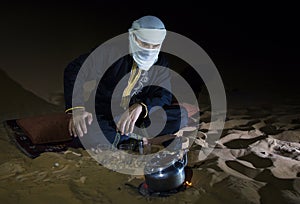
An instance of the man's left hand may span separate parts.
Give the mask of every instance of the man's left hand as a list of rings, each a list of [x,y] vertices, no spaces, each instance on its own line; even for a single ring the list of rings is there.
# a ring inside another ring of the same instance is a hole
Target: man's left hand
[[[140,115],[142,111],[142,107],[143,108],[141,104],[134,104],[127,110],[123,113],[120,119],[117,124],[117,130],[119,130],[120,131],[122,135],[132,133],[136,122]]]

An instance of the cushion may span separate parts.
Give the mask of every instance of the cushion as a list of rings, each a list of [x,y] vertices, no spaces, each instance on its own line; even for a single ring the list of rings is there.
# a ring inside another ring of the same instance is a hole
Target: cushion
[[[30,139],[33,144],[41,144],[57,142],[62,142],[67,141],[72,139],[72,138],[69,133],[68,128],[68,124],[71,117],[71,115],[70,114],[60,113],[50,113],[52,114],[36,116],[28,117],[16,120],[16,122],[18,125],[26,134]]]

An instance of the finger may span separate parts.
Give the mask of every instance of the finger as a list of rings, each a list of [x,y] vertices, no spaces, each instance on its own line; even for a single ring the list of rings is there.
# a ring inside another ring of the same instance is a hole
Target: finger
[[[134,114],[133,117],[130,128],[129,132],[130,131],[131,134],[133,132],[135,124],[139,116],[138,114]]]
[[[76,131],[74,122],[73,119],[71,124],[72,126],[71,127],[74,137],[77,137],[78,136]]]
[[[76,130],[78,136],[82,137],[83,135],[83,133],[79,122],[77,122],[75,126],[75,130]]]
[[[93,120],[92,114],[90,112],[87,116],[89,126],[90,124],[91,126],[91,124]]]
[[[128,134],[131,129],[131,127],[132,121],[130,120],[128,120],[125,126],[125,134]]]
[[[143,137],[142,141],[143,139],[143,144],[146,145],[148,144],[148,139],[144,137]]]
[[[129,133],[132,133],[134,128],[135,123],[133,122],[131,122],[129,128]]]
[[[85,119],[83,119],[79,121],[80,126],[83,133],[86,134],[87,132],[87,128],[86,124]]]
[[[72,126],[71,122],[72,124],[72,119],[69,120],[68,128],[70,136],[72,136]]]
[[[117,122],[116,126],[117,130],[119,130],[120,132],[121,128],[121,124],[123,120],[124,122],[124,117],[122,116],[118,118],[116,122]]]
[[[121,116],[121,117],[118,122],[117,125],[118,130],[122,133],[120,134],[124,134],[125,128],[126,123],[129,116],[128,110],[124,112]]]
[[[120,125],[119,130],[120,130],[122,135],[124,135],[125,131],[125,127],[127,122],[127,120],[125,120],[121,122]]]
[[[118,123],[116,125],[116,130],[119,131],[120,131],[120,121],[118,121]]]

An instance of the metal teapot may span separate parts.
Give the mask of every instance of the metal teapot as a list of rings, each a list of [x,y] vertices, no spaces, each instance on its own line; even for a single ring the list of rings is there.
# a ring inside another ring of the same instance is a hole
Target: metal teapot
[[[185,151],[181,159],[173,159],[176,158],[172,155],[166,155],[160,154],[152,159],[150,163],[146,165],[145,170],[145,179],[146,183],[151,190],[157,192],[164,192],[169,191],[175,189],[179,187],[184,183],[185,179],[185,171],[184,169],[187,164],[187,154]]]

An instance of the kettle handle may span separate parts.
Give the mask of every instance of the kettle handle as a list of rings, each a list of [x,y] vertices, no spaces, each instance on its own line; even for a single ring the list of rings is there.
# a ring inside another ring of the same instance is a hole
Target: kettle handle
[[[183,156],[183,157],[180,162],[181,162],[183,166],[186,166],[187,164],[187,152],[185,152]]]

